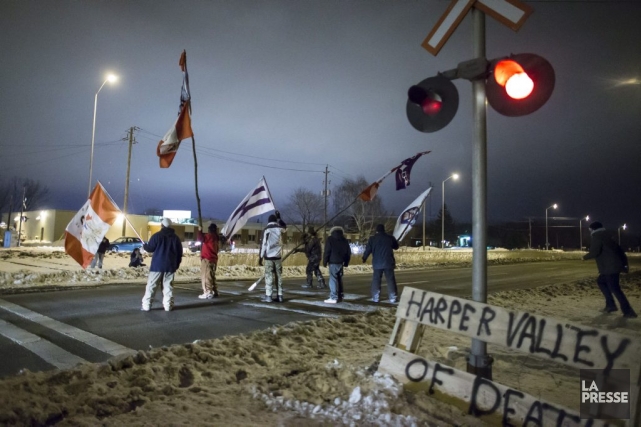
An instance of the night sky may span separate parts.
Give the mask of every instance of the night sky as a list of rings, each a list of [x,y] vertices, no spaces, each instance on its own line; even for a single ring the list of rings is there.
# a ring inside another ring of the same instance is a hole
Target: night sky
[[[132,158],[129,211],[136,214],[150,208],[196,210],[191,140],[184,141],[171,168],[159,169],[155,146],[177,117],[182,76],[177,60],[186,48],[192,95],[192,122],[197,148],[203,216],[224,219],[264,174],[279,208],[299,186],[321,192],[325,165],[329,164],[331,188],[347,176],[374,181],[400,161],[420,151],[433,150],[414,165],[409,189],[395,192],[392,177],[384,182],[380,193],[388,209],[398,213],[432,182],[434,187],[431,215],[436,215],[441,203],[441,181],[457,171],[462,179],[446,182],[446,201],[456,222],[472,220],[471,149],[473,137],[471,83],[455,80],[461,98],[458,114],[446,128],[428,135],[412,129],[404,113],[408,87],[472,57],[472,24],[469,15],[436,58],[420,45],[450,3],[442,0],[400,1],[279,1],[59,1],[1,0],[0,5],[0,50],[3,54],[0,80],[1,176],[35,178],[49,186],[52,196],[45,207],[76,210],[87,196],[94,96],[109,71],[121,76],[115,85],[106,85],[98,95],[93,179],[100,180],[120,206],[123,202],[127,157],[126,133],[131,126],[138,127]],[[556,88],[547,104],[531,115],[515,118],[503,117],[488,107],[488,221],[544,219],[546,208],[556,202],[561,206],[549,216],[598,218],[611,230],[627,222],[629,233],[641,235],[641,1],[557,1],[527,1],[535,10],[518,33],[487,16],[487,58],[522,52],[535,52],[549,60],[556,70]]]

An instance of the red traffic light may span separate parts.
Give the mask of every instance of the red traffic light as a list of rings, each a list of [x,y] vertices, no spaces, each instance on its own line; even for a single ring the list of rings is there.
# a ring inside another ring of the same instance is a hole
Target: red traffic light
[[[408,92],[408,100],[406,106],[406,110],[408,119],[414,128],[422,132],[434,132],[443,128],[452,120],[456,113],[458,108],[458,91],[452,82],[447,78],[439,75],[421,81],[418,85],[411,86]]]
[[[486,86],[486,93],[489,104],[499,113],[508,116],[519,116],[529,114],[537,110],[548,101],[553,91],[555,83],[555,75],[552,66],[546,59],[534,54],[518,54],[506,59],[493,61]]]

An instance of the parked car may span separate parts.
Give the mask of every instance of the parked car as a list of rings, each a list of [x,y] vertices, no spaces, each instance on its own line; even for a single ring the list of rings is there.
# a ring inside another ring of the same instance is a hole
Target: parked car
[[[140,238],[134,237],[121,237],[111,242],[108,248],[108,252],[132,252],[134,249],[139,248],[142,250],[143,243]]]
[[[191,241],[188,243],[188,247],[191,252],[199,252],[201,249],[201,242],[199,241]]]

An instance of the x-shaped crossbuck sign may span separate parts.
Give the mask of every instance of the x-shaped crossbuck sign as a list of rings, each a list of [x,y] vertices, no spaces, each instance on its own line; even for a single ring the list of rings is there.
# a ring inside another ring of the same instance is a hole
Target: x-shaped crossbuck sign
[[[423,42],[422,45],[427,51],[436,56],[463,19],[472,6],[491,16],[515,31],[518,30],[533,11],[531,7],[519,0],[453,0],[446,11]]]

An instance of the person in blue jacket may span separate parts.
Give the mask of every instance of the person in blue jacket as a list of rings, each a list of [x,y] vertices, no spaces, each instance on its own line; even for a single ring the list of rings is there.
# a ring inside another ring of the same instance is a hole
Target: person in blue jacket
[[[163,218],[161,222],[161,227],[160,231],[154,234],[149,241],[143,245],[144,250],[152,254],[152,257],[146,290],[142,302],[142,311],[149,311],[158,285],[162,283],[163,291],[163,304],[165,311],[171,311],[174,305],[173,298],[173,286],[174,276],[180,265],[182,260],[183,252],[182,244],[179,237],[175,234],[175,230],[171,226],[171,221],[167,218]]]
[[[398,242],[394,236],[386,233],[383,224],[377,224],[375,235],[369,238],[362,260],[364,264],[371,253],[372,259],[373,277],[371,285],[372,302],[378,303],[380,299],[382,274],[385,274],[387,284],[389,301],[391,303],[396,303],[398,293],[394,270],[396,266],[395,259],[393,251],[399,248]]]

